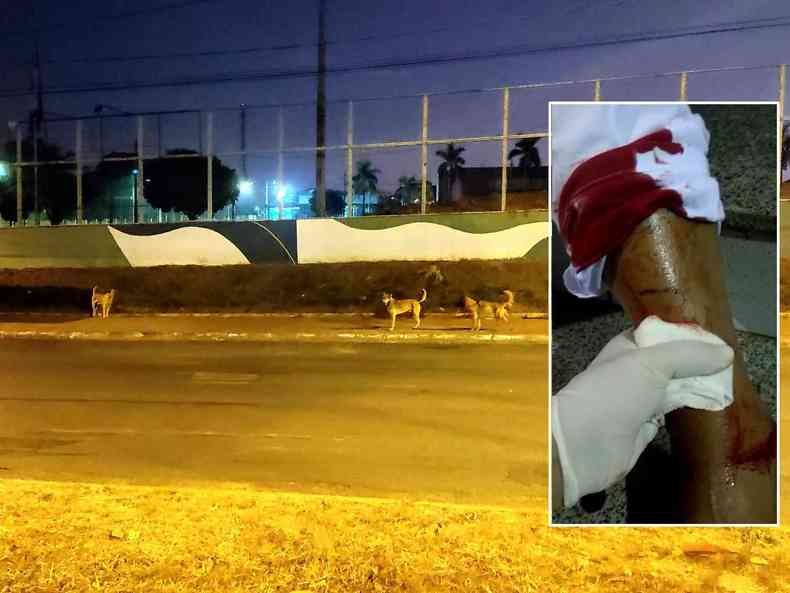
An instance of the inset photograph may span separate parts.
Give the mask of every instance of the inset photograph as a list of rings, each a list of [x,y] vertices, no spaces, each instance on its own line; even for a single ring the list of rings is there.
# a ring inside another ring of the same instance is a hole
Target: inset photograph
[[[550,105],[551,198],[552,202],[551,524],[730,525],[769,525],[778,523],[777,450],[777,202],[779,125],[777,103],[554,103]]]

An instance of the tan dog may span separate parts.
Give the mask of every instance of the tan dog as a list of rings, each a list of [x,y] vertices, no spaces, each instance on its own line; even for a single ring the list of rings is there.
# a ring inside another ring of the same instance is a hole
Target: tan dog
[[[464,309],[473,317],[473,331],[481,329],[481,322],[484,315],[493,317],[497,322],[501,319],[505,321],[509,321],[509,313],[514,303],[514,293],[509,290],[504,290],[502,294],[506,297],[506,301],[492,302],[483,300],[477,301],[467,296],[464,296]]]
[[[91,301],[92,317],[98,316],[102,318],[108,318],[111,309],[116,291],[113,289],[105,293],[98,292],[98,287],[94,285],[92,292]]]
[[[393,331],[395,326],[396,317],[401,314],[406,313],[412,313],[414,319],[416,323],[414,329],[420,328],[420,320],[421,304],[427,299],[427,291],[423,288],[420,300],[414,299],[394,299],[391,293],[384,292],[382,300],[391,318],[391,326],[389,331]]]

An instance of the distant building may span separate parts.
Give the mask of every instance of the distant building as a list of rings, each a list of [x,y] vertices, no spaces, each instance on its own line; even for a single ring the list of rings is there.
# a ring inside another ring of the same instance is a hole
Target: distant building
[[[501,192],[501,167],[462,167],[456,174],[451,193],[450,186],[450,179],[444,170],[439,170],[439,202],[444,203],[454,202],[467,198],[481,198],[499,196]],[[548,192],[548,166],[530,168],[512,167],[507,168],[508,181],[507,188],[508,194],[516,194],[534,192]]]

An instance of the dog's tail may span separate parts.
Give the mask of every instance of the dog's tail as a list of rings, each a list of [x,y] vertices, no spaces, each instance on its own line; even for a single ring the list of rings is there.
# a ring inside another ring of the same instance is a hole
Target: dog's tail
[[[511,306],[514,304],[514,294],[512,291],[508,290],[503,290],[503,294],[508,298],[505,302],[506,305]]]
[[[427,298],[427,291],[426,289],[422,289],[422,297],[417,301],[421,303],[424,302]]]

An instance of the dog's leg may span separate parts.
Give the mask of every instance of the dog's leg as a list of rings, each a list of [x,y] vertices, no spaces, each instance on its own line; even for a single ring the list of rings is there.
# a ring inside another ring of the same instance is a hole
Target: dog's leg
[[[421,307],[417,304],[416,304],[413,309],[413,316],[415,320],[416,323],[413,329],[419,329],[421,320],[420,319],[420,313]]]
[[[394,331],[396,318],[396,314],[392,313],[394,314],[391,314],[391,326],[389,330],[390,331]]]

